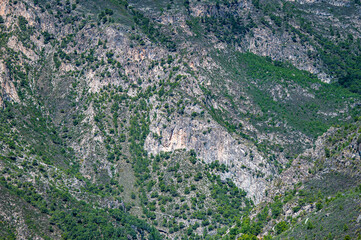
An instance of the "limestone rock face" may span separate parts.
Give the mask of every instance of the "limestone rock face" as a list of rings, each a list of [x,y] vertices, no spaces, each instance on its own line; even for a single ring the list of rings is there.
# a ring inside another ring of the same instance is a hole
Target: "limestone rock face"
[[[4,102],[4,101],[8,101],[19,102],[20,100],[15,87],[12,81],[10,81],[9,74],[6,65],[2,62],[0,62],[0,106],[3,106]]]
[[[267,183],[264,178],[260,178],[256,175],[261,174],[266,177],[271,174],[271,168],[267,164],[264,158],[253,144],[247,141],[241,141],[237,140],[222,127],[212,121],[208,123],[204,120],[181,117],[173,118],[170,123],[163,119],[159,118],[152,122],[150,129],[150,133],[147,138],[145,144],[145,148],[149,153],[156,154],[163,152],[170,152],[183,149],[196,151],[198,158],[206,163],[211,163],[217,161],[229,167],[229,173],[221,175],[223,179],[229,178],[233,180],[237,186],[245,190],[256,203],[260,202],[264,196]],[[155,138],[155,136],[161,136],[161,138]],[[263,169],[260,165],[266,166]]]
[[[317,0],[289,0],[287,1],[293,2],[297,2],[301,4],[308,4],[319,3],[330,4],[336,6],[345,6],[349,5],[354,1],[350,0]]]

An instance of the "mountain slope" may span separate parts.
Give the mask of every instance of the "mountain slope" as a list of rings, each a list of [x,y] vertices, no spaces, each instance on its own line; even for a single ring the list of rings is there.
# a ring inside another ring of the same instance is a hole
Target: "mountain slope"
[[[256,1],[122,1],[118,0],[82,1],[5,0],[0,2],[0,23],[1,141],[0,155],[1,191],[11,199],[0,201],[3,214],[0,231],[3,238],[55,238],[156,239],[167,238],[216,239],[268,237],[283,234],[279,238],[298,236],[299,232],[324,236],[330,231],[333,237],[357,236],[356,214],[342,217],[348,229],[341,231],[332,231],[325,227],[316,233],[312,226],[304,230],[302,222],[315,219],[324,213],[317,208],[317,202],[326,202],[328,197],[336,199],[325,209],[332,211],[344,203],[357,210],[358,149],[360,99],[359,84],[360,24],[358,15],[361,8],[357,1],[310,2]],[[329,177],[329,172],[342,175],[336,183],[324,184],[316,179]],[[338,190],[345,193],[345,198],[327,190],[345,185],[350,187]],[[320,188],[322,195],[315,199],[307,188]],[[24,207],[10,208],[12,198]],[[33,218],[45,223],[39,227],[33,224]],[[11,214],[19,215],[20,222],[9,218]],[[334,135],[339,139],[323,140]],[[35,214],[28,220],[28,211]]]

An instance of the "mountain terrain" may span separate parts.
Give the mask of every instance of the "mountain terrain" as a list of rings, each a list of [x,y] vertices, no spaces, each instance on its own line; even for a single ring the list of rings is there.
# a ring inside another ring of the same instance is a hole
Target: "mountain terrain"
[[[0,239],[298,239],[361,239],[361,26],[361,3],[357,0],[168,0],[0,0]]]

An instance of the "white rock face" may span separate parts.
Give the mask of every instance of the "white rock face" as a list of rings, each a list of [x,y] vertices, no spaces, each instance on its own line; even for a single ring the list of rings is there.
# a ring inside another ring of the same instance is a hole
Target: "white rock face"
[[[331,4],[335,6],[345,6],[349,5],[352,1],[348,0],[289,0],[287,1],[293,2],[297,2],[303,4],[321,3],[326,3]]]
[[[3,106],[3,102],[4,100],[18,102],[20,101],[15,87],[13,83],[9,80],[8,75],[8,71],[4,63],[2,62],[0,62],[0,106]]]
[[[262,200],[267,183],[263,178],[258,178],[255,175],[256,172],[261,172],[267,176],[271,174],[269,169],[259,167],[259,164],[266,165],[265,160],[251,143],[245,142],[240,142],[232,137],[224,128],[212,121],[208,123],[204,121],[196,119],[192,119],[187,117],[181,117],[173,119],[172,123],[168,123],[163,119],[157,119],[151,124],[150,129],[151,133],[148,136],[145,143],[145,148],[149,153],[156,154],[162,152],[168,152],[183,149],[189,150],[194,149],[198,157],[208,163],[213,162],[217,160],[229,167],[230,171],[220,176],[224,179],[229,178],[233,180],[237,186],[245,190],[252,199],[257,203]],[[161,139],[154,138],[154,135],[161,136]]]

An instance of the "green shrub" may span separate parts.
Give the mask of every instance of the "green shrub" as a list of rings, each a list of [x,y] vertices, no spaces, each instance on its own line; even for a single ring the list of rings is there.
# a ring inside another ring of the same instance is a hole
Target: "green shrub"
[[[285,231],[289,228],[289,224],[285,221],[282,221],[278,223],[275,227],[276,233],[279,234],[280,234]]]

